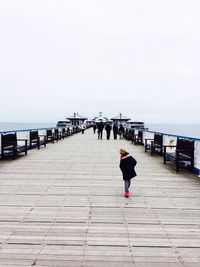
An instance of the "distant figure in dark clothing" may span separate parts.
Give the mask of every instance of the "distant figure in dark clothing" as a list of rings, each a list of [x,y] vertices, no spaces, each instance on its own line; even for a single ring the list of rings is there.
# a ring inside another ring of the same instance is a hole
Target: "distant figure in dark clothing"
[[[71,131],[70,128],[67,128],[67,136],[69,137],[71,135]]]
[[[112,128],[110,124],[108,123],[107,123],[105,128],[107,136],[107,140],[111,139],[110,138],[110,133]]]
[[[118,127],[115,123],[113,127],[113,133],[115,141],[117,139]]]
[[[77,125],[75,128],[75,132],[78,133],[79,127]]]
[[[119,131],[120,139],[123,139],[124,133],[124,128],[122,124],[121,124],[119,128]]]
[[[95,134],[97,126],[94,122],[93,126],[93,130],[94,134]]]
[[[98,124],[97,128],[98,126],[98,139],[102,139],[104,126],[104,125],[102,121]]]
[[[135,170],[135,167],[137,163],[137,161],[124,149],[120,149],[120,164],[119,166],[122,172],[123,176],[125,191],[124,196],[128,198],[129,196],[129,190],[131,183],[131,179],[138,175],[136,174]]]
[[[85,126],[83,125],[81,125],[81,130],[82,134],[84,134],[85,128]]]

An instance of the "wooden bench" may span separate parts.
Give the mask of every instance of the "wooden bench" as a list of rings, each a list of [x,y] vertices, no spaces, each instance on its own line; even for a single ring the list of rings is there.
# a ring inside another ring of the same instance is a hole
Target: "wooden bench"
[[[77,126],[73,127],[72,131],[72,135],[79,133],[81,131],[79,127],[80,126]]]
[[[81,132],[81,130],[80,126],[76,126],[75,131],[75,133],[77,133]]]
[[[50,142],[54,143],[54,135],[52,131],[52,129],[48,129],[46,133],[46,142]]]
[[[165,165],[167,161],[171,161],[175,163],[176,165],[176,172],[179,172],[179,166],[188,168],[189,167],[191,171],[193,171],[194,165],[194,142],[195,141],[181,138],[178,138],[177,141],[177,145],[175,146],[163,146],[164,150],[164,163]],[[168,147],[173,148],[175,148],[175,152],[171,153],[166,151]]]
[[[61,140],[61,133],[60,133],[58,128],[57,127],[54,131],[54,141],[55,139],[58,143],[58,140]]]
[[[70,129],[69,128],[65,129],[67,128],[62,128],[61,135],[62,140],[63,139],[70,136]]]
[[[132,143],[135,142],[135,138],[136,134],[135,136],[135,130],[134,129],[130,129],[129,132],[129,139]]]
[[[62,138],[69,137],[72,135],[72,130],[71,132],[70,128],[65,129],[67,128],[63,128],[61,134],[61,136]]]
[[[60,135],[61,133],[61,137],[63,140],[66,136],[67,138],[67,132],[65,128],[62,128],[61,132]]]
[[[128,137],[128,129],[126,127],[124,134],[124,139],[128,140],[127,135]]]
[[[134,134],[134,130],[132,129],[126,129],[124,132],[124,139],[128,140],[129,142],[131,140],[132,141]]]
[[[14,133],[2,134],[1,137],[1,159],[12,156],[13,158],[14,159],[15,159],[17,155],[23,152],[27,155],[27,151],[28,149],[27,144],[28,140],[24,139],[17,139],[17,135],[16,132]],[[24,143],[24,145],[18,145],[18,141],[23,141]]]
[[[163,152],[163,135],[161,134],[155,133],[154,135],[154,139],[145,139],[145,151],[146,153],[149,149],[151,151],[151,155],[152,157],[154,153],[159,153],[161,156]],[[148,141],[152,141],[151,142],[149,145]]]
[[[140,131],[139,129],[138,134],[135,134],[135,136],[134,141],[135,145],[139,144],[143,145],[143,131]]]
[[[68,137],[72,136],[72,130],[69,128],[67,128],[66,135]]]
[[[38,132],[37,130],[33,130],[31,131],[30,132],[30,149],[35,147],[39,147],[37,148],[40,149],[40,146],[43,145],[46,147],[46,136],[40,136],[39,137]]]

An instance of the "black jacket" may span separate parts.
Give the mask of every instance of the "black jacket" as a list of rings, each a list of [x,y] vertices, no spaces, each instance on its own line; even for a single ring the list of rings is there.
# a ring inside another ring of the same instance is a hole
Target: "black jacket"
[[[113,128],[113,132],[118,132],[118,126],[114,125]]]
[[[109,132],[110,132],[112,128],[110,124],[107,124],[105,128],[106,131]]]
[[[122,172],[123,176],[123,180],[129,180],[133,178],[137,175],[135,171],[135,167],[137,163],[137,162],[131,155],[127,154],[124,158],[121,159],[120,164],[119,166]]]
[[[104,127],[104,125],[101,121],[98,125],[98,131],[103,131]]]
[[[125,127],[121,126],[120,125],[119,132],[124,133],[124,128]]]

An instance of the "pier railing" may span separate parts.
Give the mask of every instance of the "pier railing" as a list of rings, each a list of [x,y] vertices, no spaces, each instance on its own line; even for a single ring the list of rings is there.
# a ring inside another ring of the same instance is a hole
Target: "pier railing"
[[[69,134],[65,136],[67,137],[77,133],[81,131],[80,127],[50,127],[46,128],[34,128],[24,129],[12,130],[0,131],[0,159],[1,157],[2,138],[2,135],[16,133],[17,139],[18,139],[17,144],[18,146],[25,144],[23,143],[25,142],[20,140],[25,139],[27,140],[28,149],[32,148],[31,147],[30,136],[30,132],[33,131],[38,131],[38,136],[40,136],[44,138],[44,136],[47,136],[47,132],[48,130],[52,130],[52,133],[55,137],[55,132],[58,128],[58,132],[59,132],[61,136],[63,132],[63,128]]]
[[[48,129],[50,129],[54,132],[56,128],[51,127],[49,128],[34,128],[26,129],[12,130],[4,131],[0,131],[0,149],[1,147],[1,138],[2,134],[16,133],[17,135],[17,139],[24,139],[28,140],[27,142],[29,146],[30,144],[30,131],[38,131],[38,134],[41,135],[46,135]],[[23,142],[22,141],[18,141],[18,143],[20,146]],[[58,128],[60,132],[61,130],[62,132],[61,128]]]
[[[194,141],[194,173],[200,176],[200,138],[196,138],[185,136],[178,135],[160,132],[159,131],[155,131],[143,130],[143,143],[145,146],[145,139],[154,139],[154,135],[156,134],[160,134],[163,135],[163,146],[168,146],[167,148],[167,152],[175,152],[175,148],[170,146],[176,146],[178,138],[187,139],[185,140],[190,140]],[[139,130],[135,130],[135,134],[137,135]],[[150,146],[150,140],[147,140],[147,142]]]
[[[200,176],[200,138],[196,138],[185,136],[177,135],[155,131],[143,130],[142,141],[143,139],[143,144],[145,144],[145,139],[154,139],[154,135],[157,134],[162,134],[163,136],[163,146],[170,146],[168,147],[167,148],[167,152],[175,152],[175,150],[174,146],[176,146],[178,138],[195,141],[194,142],[194,173]],[[53,134],[55,133],[55,129],[57,129],[61,133],[64,128],[67,132],[67,129],[69,129],[69,127],[63,128],[53,127],[50,127],[46,128],[38,128],[22,129],[16,130],[0,131],[0,152],[1,150],[1,136],[4,134],[12,133],[16,133],[17,135],[17,139],[26,139],[28,144],[28,147],[30,147],[30,131],[38,131],[38,134],[42,136],[46,136],[47,132],[48,129],[52,130]],[[70,134],[73,134],[81,131],[81,128],[77,129],[73,128],[75,129],[70,129]],[[18,141],[19,146],[20,145],[24,144],[23,143],[22,141]],[[137,135],[139,131],[140,130],[135,130],[135,134]],[[147,141],[150,146],[150,141],[151,140]]]

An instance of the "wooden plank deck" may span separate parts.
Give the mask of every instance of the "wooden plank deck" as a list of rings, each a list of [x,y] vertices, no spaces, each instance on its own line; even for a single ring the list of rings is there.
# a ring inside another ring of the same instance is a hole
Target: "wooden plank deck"
[[[29,151],[28,156],[22,156],[14,161],[0,161],[0,266],[26,266],[99,267],[195,267],[200,266],[200,180],[192,174],[182,171],[178,174],[174,173],[175,168],[174,164],[163,165],[161,156],[152,157],[144,153],[144,149],[140,146],[136,146],[123,140],[97,140],[91,129],[83,134],[79,134],[73,137],[54,144],[50,144],[39,151],[37,149]],[[123,197],[123,184],[119,165],[119,156],[118,152],[120,147],[126,148],[138,160],[137,171],[138,175],[132,183],[131,196],[128,200]]]

